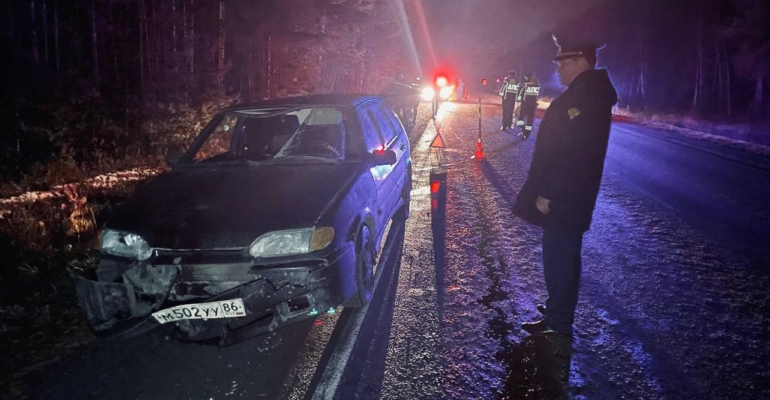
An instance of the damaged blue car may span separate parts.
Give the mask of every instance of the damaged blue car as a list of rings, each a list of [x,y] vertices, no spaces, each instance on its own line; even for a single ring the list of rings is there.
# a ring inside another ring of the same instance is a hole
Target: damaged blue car
[[[362,307],[372,298],[377,253],[388,222],[408,219],[412,180],[409,142],[399,118],[380,98],[371,96],[330,95],[292,98],[227,108],[213,118],[186,152],[171,161],[171,170],[148,181],[109,218],[102,230],[98,267],[91,276],[75,277],[80,305],[97,336],[132,336],[164,324],[173,324],[181,340],[212,340],[224,347],[340,306]]]

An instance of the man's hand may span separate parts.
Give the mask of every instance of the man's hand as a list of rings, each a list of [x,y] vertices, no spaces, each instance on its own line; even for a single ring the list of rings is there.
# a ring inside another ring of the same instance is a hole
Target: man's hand
[[[536,200],[536,208],[542,213],[547,215],[550,211],[550,200],[542,197],[543,196],[538,196]]]

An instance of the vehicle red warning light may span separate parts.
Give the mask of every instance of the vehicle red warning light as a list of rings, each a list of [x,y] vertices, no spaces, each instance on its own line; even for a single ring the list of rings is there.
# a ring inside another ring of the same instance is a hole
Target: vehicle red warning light
[[[448,82],[447,78],[444,76],[439,76],[438,78],[437,76],[436,82],[437,86],[442,87],[446,86]]]
[[[434,181],[432,182],[431,183],[431,193],[438,193],[440,190],[441,183],[438,181]]]

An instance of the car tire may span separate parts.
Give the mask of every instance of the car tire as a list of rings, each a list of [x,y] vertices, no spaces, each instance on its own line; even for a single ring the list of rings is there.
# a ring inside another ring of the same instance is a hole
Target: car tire
[[[343,305],[344,307],[359,308],[363,307],[371,301],[374,289],[374,278],[376,257],[374,239],[368,226],[364,225],[359,233],[356,243],[356,254],[355,275],[357,287],[356,293],[346,300]]]
[[[411,195],[412,187],[412,171],[411,165],[407,171],[407,175],[405,179],[402,195],[403,205],[394,215],[393,219],[400,222],[408,219],[410,212]]]

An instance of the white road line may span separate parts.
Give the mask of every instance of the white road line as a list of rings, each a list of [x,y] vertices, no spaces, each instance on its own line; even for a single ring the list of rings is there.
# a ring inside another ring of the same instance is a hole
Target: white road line
[[[312,400],[332,399],[336,392],[349,359],[357,340],[358,335],[369,308],[370,303],[355,312],[342,331],[340,342],[336,345],[325,367],[322,375],[312,395]],[[391,261],[390,257],[394,254],[393,249],[395,242],[389,240],[393,233],[396,238],[406,226],[400,223],[394,230],[391,222],[391,229],[387,230],[384,241],[385,245],[381,252],[386,258],[379,257],[378,266],[375,276],[375,291],[373,297],[387,288],[380,287],[379,282],[385,266]]]

